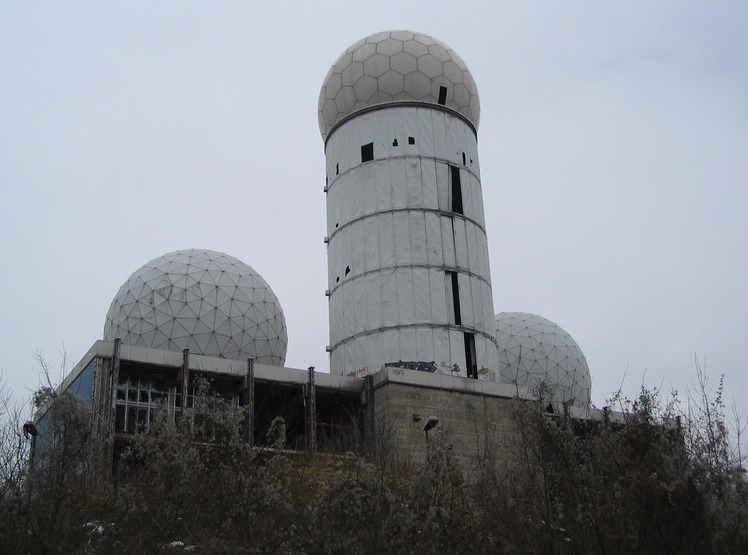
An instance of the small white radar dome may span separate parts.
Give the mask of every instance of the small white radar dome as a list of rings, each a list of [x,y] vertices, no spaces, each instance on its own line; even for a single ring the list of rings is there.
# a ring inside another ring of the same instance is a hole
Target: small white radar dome
[[[109,342],[119,337],[126,344],[179,352],[188,348],[191,353],[235,360],[245,360],[251,357],[261,363],[280,366],[284,365],[287,346],[287,333],[284,315],[278,299],[263,278],[249,266],[235,258],[222,253],[206,250],[191,249],[169,253],[150,261],[132,274],[119,290],[107,313],[103,338]]]
[[[369,107],[392,102],[411,101],[442,105],[462,115],[477,129],[479,121],[480,106],[477,88],[474,79],[463,61],[451,48],[434,38],[423,34],[407,31],[390,31],[375,34],[360,40],[348,48],[333,65],[325,78],[320,93],[318,105],[320,131],[324,140],[335,125],[350,114]]]
[[[540,316],[518,312],[502,312],[496,316],[496,338],[499,349],[499,359],[501,378],[503,382],[526,386],[535,394],[541,394],[544,387],[550,398],[546,400],[553,406],[555,411],[560,411],[565,401],[576,407],[587,408],[590,402],[591,390],[591,376],[586,360],[579,346],[569,334],[554,322]]]

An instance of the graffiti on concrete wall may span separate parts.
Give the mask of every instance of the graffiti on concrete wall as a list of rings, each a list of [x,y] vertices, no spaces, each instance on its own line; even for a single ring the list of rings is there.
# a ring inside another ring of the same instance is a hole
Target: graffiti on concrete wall
[[[387,362],[382,366],[387,367],[400,368],[424,372],[457,376],[466,377],[465,373],[458,364],[450,364],[446,362],[424,361],[398,361],[396,362]]]

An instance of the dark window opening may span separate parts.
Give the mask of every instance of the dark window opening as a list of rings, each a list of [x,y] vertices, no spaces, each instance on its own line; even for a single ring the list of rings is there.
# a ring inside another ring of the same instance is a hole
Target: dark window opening
[[[336,163],[336,175],[339,175],[339,163]]]
[[[475,341],[474,334],[465,332],[464,335],[466,370],[469,378],[477,379],[478,375],[477,361],[476,358]]]
[[[414,145],[415,143],[415,137],[412,137],[412,136],[408,138],[408,144],[410,145]]]
[[[466,156],[465,152],[462,152],[462,164],[465,165],[466,163]]]
[[[447,93],[447,87],[441,86],[440,85],[438,100],[438,104],[443,105],[447,104],[446,103]]]
[[[451,191],[451,200],[452,212],[460,214],[464,214],[462,194],[461,185],[460,172],[458,167],[450,165],[451,183],[452,186]]]
[[[336,223],[335,226],[335,228],[338,228],[339,227],[339,223]]]
[[[336,277],[336,283],[338,283],[340,279],[339,277],[340,276]]]
[[[373,142],[361,146],[361,153],[362,163],[373,160],[374,159],[373,146]]]
[[[461,312],[459,290],[458,273],[453,271],[446,271],[447,276],[450,280],[451,291],[452,295],[452,306],[455,325],[461,325]]]
[[[349,266],[347,266],[345,270],[345,276],[347,276],[350,272],[351,271]]]
[[[398,145],[398,140],[396,139],[394,139],[392,145],[393,147],[397,147]]]

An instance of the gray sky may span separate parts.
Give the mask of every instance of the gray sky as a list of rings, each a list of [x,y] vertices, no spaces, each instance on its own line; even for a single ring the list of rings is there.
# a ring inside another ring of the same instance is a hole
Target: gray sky
[[[742,1],[522,2],[186,2],[66,3],[6,0],[0,3],[0,354],[3,377],[19,397],[39,384],[34,352],[39,348],[57,368],[63,343],[75,364],[101,335],[109,303],[128,276],[148,260],[175,249],[206,248],[225,252],[249,264],[269,282],[284,308],[289,332],[288,367],[328,369],[324,181],[324,152],[317,124],[317,96],[325,73],[344,49],[360,38],[381,30],[408,29],[431,34],[455,49],[471,69],[482,99],[479,145],[496,311],[535,312],[559,324],[577,340],[588,360],[593,379],[593,401],[598,405],[623,383],[624,394],[635,395],[641,383],[683,390],[695,378],[695,358],[716,378],[724,372],[728,400],[743,410],[748,402],[748,162],[748,3]]]

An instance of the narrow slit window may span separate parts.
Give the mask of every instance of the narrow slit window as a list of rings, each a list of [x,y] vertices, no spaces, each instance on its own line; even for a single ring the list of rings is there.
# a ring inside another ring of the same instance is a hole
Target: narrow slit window
[[[374,159],[373,146],[373,142],[361,146],[361,155],[362,163],[373,160]]]
[[[451,189],[451,211],[460,214],[464,214],[462,193],[461,184],[460,171],[458,167],[450,165]]]
[[[478,375],[474,334],[466,332],[464,336],[466,370],[468,377],[471,378],[477,379]]]
[[[465,165],[466,165],[466,156],[465,152],[462,152],[462,164]]]
[[[336,163],[336,175],[339,175],[339,163]]]
[[[448,311],[450,310],[449,319],[449,323],[456,325],[461,325],[461,313],[458,274],[454,271],[446,271]]]
[[[441,86],[440,85],[438,100],[438,104],[443,105],[447,104],[446,103],[447,95],[447,87]]]

